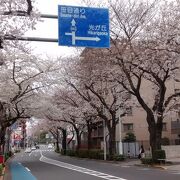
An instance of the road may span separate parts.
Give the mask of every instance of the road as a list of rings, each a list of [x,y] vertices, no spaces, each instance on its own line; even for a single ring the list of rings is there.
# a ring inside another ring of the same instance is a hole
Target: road
[[[12,180],[101,180],[105,179],[112,180],[162,180],[160,179],[167,180],[180,180],[180,172],[176,171],[170,171],[158,169],[148,168],[136,166],[129,166],[124,163],[114,163],[99,161],[83,159],[72,158],[64,156],[60,156],[60,155],[50,150],[45,145],[40,147],[40,149],[32,151],[31,153],[20,153],[15,156],[11,163],[11,168]]]

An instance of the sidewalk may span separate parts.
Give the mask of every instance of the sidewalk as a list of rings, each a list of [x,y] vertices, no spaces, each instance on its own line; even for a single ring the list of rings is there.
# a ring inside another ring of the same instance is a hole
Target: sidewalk
[[[152,167],[156,168],[160,168],[165,170],[169,170],[180,171],[180,158],[170,158],[172,159],[167,159],[167,162],[170,162],[165,164],[152,166]],[[143,165],[139,159],[129,159],[126,161],[121,163],[125,166],[146,166],[148,165]]]
[[[6,160],[5,166],[6,164],[5,177],[4,175],[4,180],[11,180],[11,176],[10,167],[11,159],[14,157],[11,157],[7,162]]]
[[[164,168],[166,168],[168,170],[180,171],[180,158],[178,157],[179,158],[175,158],[167,159],[167,161],[173,163],[169,165],[165,165]]]

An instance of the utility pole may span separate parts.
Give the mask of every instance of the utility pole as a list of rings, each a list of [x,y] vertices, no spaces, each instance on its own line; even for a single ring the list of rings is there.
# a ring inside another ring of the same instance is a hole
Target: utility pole
[[[108,159],[107,158],[107,154],[106,145],[106,123],[104,119],[103,121],[103,133],[104,131],[103,137],[104,151],[104,160]]]
[[[119,114],[119,118],[118,116],[119,120],[119,154],[122,155],[123,153],[122,140],[122,123],[120,113]]]

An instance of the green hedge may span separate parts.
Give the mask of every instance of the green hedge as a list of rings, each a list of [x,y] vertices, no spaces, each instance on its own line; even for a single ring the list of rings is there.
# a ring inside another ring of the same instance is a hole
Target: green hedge
[[[123,155],[115,155],[111,158],[114,158],[111,160],[118,161],[124,161],[125,160],[125,156]]]
[[[73,156],[75,156],[81,158],[97,159],[99,159],[103,160],[104,158],[104,154],[102,150],[96,149],[89,150],[85,149],[81,149],[77,151],[73,150],[66,150],[66,154],[63,153],[65,152],[61,152],[62,155]],[[107,155],[107,160],[121,161],[125,160],[125,156],[121,155],[115,155],[111,156]]]
[[[153,159],[151,158],[141,158],[142,165],[143,164],[152,165],[153,163]]]
[[[77,156],[77,152],[74,150],[66,150],[66,154],[63,155],[72,156]]]
[[[75,155],[76,155],[81,158],[88,158],[89,156],[89,151],[84,149],[79,149],[81,150],[77,151]]]
[[[2,163],[1,165],[0,163],[0,177],[2,175],[3,167]]]
[[[55,150],[56,153],[61,153],[60,150],[56,149]]]
[[[156,163],[162,162],[163,161],[158,159],[164,159],[165,160],[166,159],[166,155],[164,150],[156,150],[153,155],[153,159],[155,163]]]
[[[104,155],[102,150],[99,150],[95,149],[93,150],[89,150],[89,154],[88,158],[93,159],[103,159]]]
[[[5,161],[14,154],[10,151],[8,153],[7,151],[4,155]]]
[[[61,153],[60,151],[61,155],[66,155],[67,150],[61,149]]]
[[[165,162],[166,156],[165,151],[163,150],[156,150],[153,155],[153,158],[148,157],[144,158],[141,159],[142,164],[146,164],[151,165],[154,163],[158,163]],[[159,160],[160,159],[162,160]]]

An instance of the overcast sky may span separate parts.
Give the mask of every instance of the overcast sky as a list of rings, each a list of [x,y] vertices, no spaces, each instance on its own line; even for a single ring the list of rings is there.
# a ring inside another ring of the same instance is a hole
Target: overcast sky
[[[58,46],[58,44],[56,43],[35,42],[31,42],[32,48],[33,48],[35,53],[47,55],[55,57],[60,56],[67,56],[75,53],[76,51],[76,49],[74,48]],[[26,35],[26,36],[35,37],[54,38],[58,38],[58,21],[55,19],[43,19],[44,22],[37,23],[36,30],[27,32]],[[81,6],[80,0],[35,0],[37,1],[35,5],[39,10],[41,14],[52,14],[57,15],[58,13],[58,5],[72,5]]]

